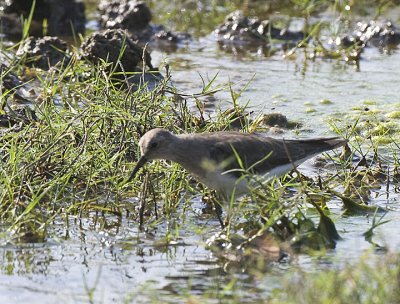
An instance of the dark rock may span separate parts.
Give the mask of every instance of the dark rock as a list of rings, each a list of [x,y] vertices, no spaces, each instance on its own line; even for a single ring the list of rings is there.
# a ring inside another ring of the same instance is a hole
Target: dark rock
[[[301,126],[301,124],[300,123],[294,122],[288,120],[287,117],[280,113],[272,113],[268,114],[264,114],[263,119],[263,123],[266,125],[273,127],[290,128],[288,129],[297,128]]]
[[[258,28],[261,24],[261,21],[257,18],[251,18],[247,17],[240,11],[235,11],[227,16],[224,23],[217,28],[215,32],[219,41],[225,41],[241,43],[266,42],[266,38],[262,34],[258,32]]]
[[[25,57],[28,65],[34,66],[42,69],[47,70],[51,67],[56,65],[60,63],[66,65],[71,58],[66,54],[67,50],[67,43],[57,37],[46,36],[42,38],[29,37],[21,44],[19,49],[17,52],[17,56],[21,57]]]
[[[0,73],[1,77],[0,78],[2,81],[2,85],[5,89],[10,90],[11,90],[22,85],[22,81],[18,78],[18,76],[11,71],[5,64],[0,64]]]
[[[377,47],[382,50],[389,53],[400,44],[400,30],[390,22],[383,22],[371,21],[369,22],[358,22],[356,27],[352,34],[343,37],[339,37],[332,39],[334,48],[339,52],[346,61],[356,63],[358,67],[364,48],[370,46]]]
[[[16,124],[25,125],[38,121],[38,118],[34,110],[32,109],[28,106],[23,106],[16,109],[8,108],[6,113],[0,115],[0,127],[7,128],[9,128],[15,126]]]
[[[174,52],[179,48],[182,43],[186,43],[190,41],[191,37],[188,33],[179,32],[173,33],[175,32],[168,31],[162,26],[157,26],[151,25],[153,26],[149,26],[148,34],[146,34],[146,37],[142,36],[139,39],[142,41],[148,41],[150,47],[153,48],[159,49],[165,52]],[[142,31],[141,35],[144,33]]]
[[[49,35],[69,35],[79,33],[84,33],[86,20],[84,12],[85,8],[83,2],[77,2],[74,0],[65,0],[61,1],[55,0],[37,0],[33,16],[33,22],[38,25],[43,26],[43,20],[46,19],[48,24],[47,30]],[[18,19],[22,15],[24,19],[28,18],[34,0],[10,0],[8,1],[2,1],[1,5],[5,6],[4,13]],[[31,34],[39,35],[43,32],[43,28],[39,29],[35,27],[35,30]],[[8,34],[8,31],[3,31],[3,33]]]
[[[95,64],[105,61],[112,64],[112,67],[116,67],[118,71],[122,71],[118,64],[118,60],[120,62],[125,72],[137,72],[137,65],[143,61],[143,55],[145,64],[151,69],[153,68],[150,54],[141,47],[140,47],[138,43],[133,40],[135,39],[121,29],[115,29],[111,30],[107,30],[103,32],[96,32],[91,35],[82,43],[81,47],[84,58]],[[121,57],[121,50],[125,51]]]
[[[120,1],[116,0],[102,0],[98,7],[101,16],[100,19],[100,24],[102,28],[109,29],[122,29],[126,30],[137,38],[142,43],[150,43],[150,46],[168,50],[175,50],[178,43],[184,42],[190,39],[190,35],[186,33],[174,33],[165,29],[164,25],[154,25],[150,23],[152,17],[151,12],[147,5],[143,1],[127,0]],[[171,45],[175,47],[171,49]]]
[[[144,2],[140,1],[126,1],[113,0],[109,1],[105,0],[102,0],[98,6],[101,16],[100,23],[103,28],[112,29],[126,29],[132,32],[138,30],[145,28],[150,22],[152,17],[150,10]]]
[[[162,30],[158,32],[155,35],[156,38],[162,41],[165,41],[177,43],[178,41],[178,36],[169,31]]]
[[[242,129],[254,120],[251,117],[251,111],[250,113],[246,111],[242,108],[236,107],[232,108],[230,108],[226,110],[222,113],[222,116],[225,117],[228,121],[229,127],[233,129]]]
[[[27,102],[31,102],[37,95],[36,91],[31,85],[27,83],[23,83],[20,79],[16,74],[12,72],[8,66],[2,63],[0,66],[0,76],[1,88],[0,92],[3,96],[12,95],[19,101]]]
[[[369,45],[382,48],[395,48],[400,42],[400,30],[396,27],[389,21],[385,22],[369,21],[371,22],[358,22],[356,28],[352,34],[345,37],[341,39],[340,44],[344,47],[357,47],[362,48]]]
[[[219,41],[221,42],[241,44],[262,44],[268,42],[272,39],[285,41],[296,42],[303,40],[306,36],[303,32],[295,32],[284,29],[279,29],[273,26],[269,20],[261,20],[255,17],[247,17],[240,11],[235,11],[227,16],[224,23],[221,25],[214,31]]]

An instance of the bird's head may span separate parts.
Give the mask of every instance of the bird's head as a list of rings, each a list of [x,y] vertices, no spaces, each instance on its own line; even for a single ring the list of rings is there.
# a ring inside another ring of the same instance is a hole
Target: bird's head
[[[160,128],[156,128],[149,131],[142,136],[139,142],[140,149],[142,157],[144,157],[148,160],[161,159],[168,159],[168,156],[171,150],[170,146],[174,142],[175,135],[168,131],[164,129]]]
[[[170,146],[174,144],[175,135],[167,130],[161,128],[157,128],[149,131],[142,136],[139,142],[141,156],[128,181],[132,180],[139,169],[148,161],[158,159],[170,159],[169,155],[173,149],[172,150]]]

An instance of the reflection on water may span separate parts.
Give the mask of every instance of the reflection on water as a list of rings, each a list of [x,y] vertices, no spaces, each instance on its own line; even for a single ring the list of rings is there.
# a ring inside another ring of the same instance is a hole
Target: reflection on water
[[[138,222],[129,218],[120,218],[113,216],[99,216],[95,214],[86,218],[69,220],[69,230],[66,234],[64,218],[50,227],[49,236],[46,243],[32,244],[2,244],[0,251],[0,303],[24,303],[39,298],[41,303],[52,303],[58,299],[63,299],[64,303],[87,303],[91,297],[97,302],[109,303],[114,301],[121,303],[126,300],[146,303],[151,299],[158,301],[164,297],[170,301],[183,294],[195,294],[211,293],[216,297],[227,299],[241,296],[249,303],[268,297],[273,289],[278,287],[280,278],[290,269],[299,267],[306,271],[313,271],[331,266],[343,265],[356,260],[364,253],[372,249],[371,244],[366,241],[362,235],[372,224],[372,219],[365,216],[340,217],[340,204],[337,200],[329,203],[338,229],[344,239],[337,244],[337,248],[322,257],[313,257],[305,254],[295,255],[290,262],[274,263],[265,268],[233,268],[217,259],[205,246],[206,240],[220,230],[217,219],[205,219],[195,210],[198,203],[195,199],[192,211],[186,211],[186,217],[180,224],[177,238],[168,243],[164,240],[167,234],[174,226],[169,223],[162,223],[145,232],[138,231]],[[393,250],[400,250],[400,241],[396,232],[400,211],[393,211],[385,218],[393,221],[378,229],[374,241]],[[306,163],[302,170],[312,176],[315,172],[309,170],[312,166]],[[235,290],[225,289],[231,282],[235,282]],[[195,233],[197,227],[202,227],[202,234]]]
[[[64,223],[54,225],[49,233],[50,237],[45,244],[24,245],[16,246],[6,244],[1,247],[1,261],[0,300],[12,298],[21,302],[26,302],[36,292],[41,294],[41,299],[50,302],[58,297],[65,297],[66,302],[72,300],[89,299],[87,288],[94,288],[95,299],[104,299],[106,304],[115,299],[119,302],[131,292],[137,292],[145,282],[156,288],[166,288],[170,282],[170,278],[193,278],[218,267],[205,249],[198,244],[203,241],[198,236],[186,231],[181,231],[175,245],[166,245],[161,243],[167,227],[163,224],[151,233],[156,236],[139,232],[137,228],[137,223],[124,218],[118,227],[96,229],[95,219],[93,218],[83,219],[78,223],[72,219],[70,223],[69,238],[65,239]],[[115,225],[115,218],[103,218],[104,222]]]
[[[64,303],[89,302],[91,292],[95,300],[106,303],[116,301],[120,303],[132,297],[147,302],[153,290],[154,299],[165,296],[179,295],[188,290],[194,294],[200,294],[206,291],[214,292],[229,298],[229,293],[223,295],[221,290],[234,278],[242,280],[240,286],[247,290],[250,302],[256,290],[259,296],[265,290],[259,288],[251,275],[245,273],[228,275],[217,261],[204,246],[207,237],[219,230],[219,223],[215,220],[207,220],[207,233],[200,236],[193,232],[192,223],[201,224],[193,215],[186,221],[187,230],[180,229],[178,238],[167,246],[162,240],[168,227],[165,223],[158,225],[154,231],[146,233],[137,231],[138,223],[125,219],[116,227],[108,229],[96,229],[95,217],[83,219],[78,223],[72,219],[70,223],[69,238],[65,239],[64,222],[51,227],[50,238],[43,244],[3,245],[0,251],[1,272],[0,277],[0,303],[25,303],[33,300],[36,296],[40,295],[40,303],[53,303],[57,299],[63,299]],[[115,222],[115,218],[102,218],[106,222]]]

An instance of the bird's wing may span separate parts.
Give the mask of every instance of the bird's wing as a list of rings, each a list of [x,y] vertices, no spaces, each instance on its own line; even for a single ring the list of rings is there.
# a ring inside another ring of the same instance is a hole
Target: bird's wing
[[[264,137],[249,134],[237,133],[237,136],[224,136],[224,134],[218,134],[221,140],[213,142],[210,147],[210,158],[223,165],[224,170],[247,169],[251,168],[254,173],[264,173],[280,166],[294,163],[299,164],[298,161],[306,159],[315,155],[335,148],[344,144],[344,140],[337,138],[322,138],[298,140],[287,140]],[[238,170],[236,176],[241,174]]]
[[[234,175],[240,176],[241,174],[240,169],[247,169],[256,163],[261,162],[253,168],[255,172],[260,171],[266,171],[272,168],[269,162],[275,162],[281,159],[281,158],[278,154],[273,152],[273,145],[270,143],[260,139],[259,137],[247,134],[238,133],[235,137],[228,136],[224,138],[219,135],[221,139],[220,141],[216,141],[211,144],[210,153],[210,159],[215,160],[225,171],[229,171]]]

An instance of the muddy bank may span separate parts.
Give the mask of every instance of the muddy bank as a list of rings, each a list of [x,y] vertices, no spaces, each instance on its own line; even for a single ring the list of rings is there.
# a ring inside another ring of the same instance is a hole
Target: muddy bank
[[[163,78],[157,68],[153,67],[151,60],[151,56],[147,49],[142,47],[135,38],[127,32],[121,29],[111,29],[101,32],[96,32],[89,36],[81,45],[81,58],[86,60],[95,65],[100,64],[104,62],[108,64],[106,67],[107,70],[114,73],[113,79],[117,81],[123,81],[129,83],[129,89],[136,89],[144,85],[150,88],[154,88]]]
[[[262,20],[256,17],[246,17],[242,11],[236,11],[226,16],[225,22],[216,28],[214,32],[219,42],[224,43],[249,44],[262,44],[271,42],[271,40],[276,40],[294,43],[298,42],[306,38],[306,33],[290,31],[286,29],[276,28],[270,20]]]
[[[340,42],[344,47],[358,47],[362,48],[364,47],[371,46],[380,48],[385,49],[393,49],[397,47],[400,43],[400,32],[399,28],[389,21],[378,21],[372,20],[368,22],[362,21],[357,23],[353,33],[342,38]]]
[[[363,51],[367,47],[376,47],[385,52],[390,53],[400,44],[400,29],[390,21],[378,21],[374,20],[357,22],[354,26],[352,32],[348,34],[344,33],[338,35],[329,28],[329,23],[321,23],[320,25],[304,20],[303,28],[316,29],[309,33],[304,31],[293,31],[286,28],[282,28],[275,26],[273,21],[266,19],[264,20],[254,16],[247,16],[241,11],[236,11],[227,15],[224,22],[215,29],[213,33],[216,38],[220,48],[228,52],[235,54],[250,52],[262,54],[266,57],[272,56],[278,51],[282,51],[286,58],[291,57],[298,49],[307,48],[307,58],[314,59],[317,57],[334,59],[341,58],[348,62],[359,64]],[[271,15],[272,20],[274,16]]]
[[[102,61],[107,62],[112,64],[110,70],[114,68],[120,71],[133,72],[137,71],[137,65],[142,62],[151,69],[153,69],[151,62],[151,55],[137,43],[131,35],[120,29],[115,29],[111,30],[107,30],[103,32],[96,32],[87,37],[81,46],[82,54],[84,58],[96,65]],[[122,66],[118,66],[118,62],[120,62]]]
[[[186,33],[175,33],[167,29],[162,25],[151,23],[152,17],[152,13],[144,1],[134,1],[102,0],[99,5],[98,8],[100,15],[100,27],[103,29],[120,29],[127,30],[131,35],[135,36],[140,43],[149,43],[151,47],[161,48],[166,51],[174,51],[180,43],[184,43],[190,41],[190,35]]]
[[[45,70],[47,70],[56,65],[60,66],[64,66],[68,64],[71,57],[68,53],[68,46],[66,42],[59,38],[55,37],[46,36],[42,38],[29,37],[21,43],[16,55],[20,60],[24,60],[26,65],[39,68]]]

